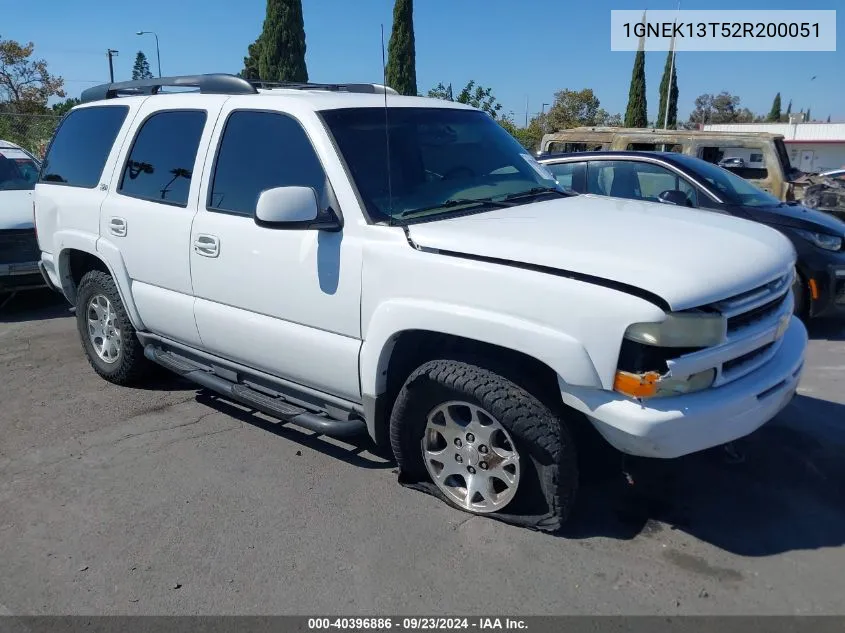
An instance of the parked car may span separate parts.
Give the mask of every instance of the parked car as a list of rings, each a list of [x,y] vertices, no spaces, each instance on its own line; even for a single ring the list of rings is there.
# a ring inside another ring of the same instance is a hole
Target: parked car
[[[37,159],[21,147],[8,141],[0,140],[0,293],[14,292],[20,290],[44,287],[44,281],[39,271],[40,252],[36,239],[33,221],[33,191],[37,182],[40,165]]]
[[[794,283],[795,311],[801,317],[829,315],[845,316],[845,222],[824,213],[795,204],[784,203],[729,171],[684,153],[602,152],[541,156],[539,160],[554,173],[561,184],[576,192],[673,204],[760,222],[778,230],[789,238],[797,252],[797,272]],[[722,256],[724,250],[718,247],[713,253],[714,259]]]
[[[717,165],[724,156],[745,156],[743,167],[734,167],[737,175],[748,180],[753,184],[783,201],[796,201],[803,197],[806,185],[801,178],[804,173],[791,165],[783,135],[760,132],[719,132],[715,131],[598,127],[580,127],[562,130],[544,135],[540,147],[541,154],[607,150],[620,151],[668,151],[693,156]]]
[[[728,157],[720,160],[718,163],[719,166],[726,169],[741,169],[745,167],[745,162],[742,158],[736,157]]]
[[[401,478],[465,510],[554,531],[567,516],[579,485],[574,427],[590,423],[618,450],[636,455],[668,459],[723,444],[754,431],[788,405],[800,379],[808,333],[792,312],[793,247],[783,235],[765,226],[717,214],[685,215],[657,204],[570,195],[488,114],[460,103],[404,96],[378,85],[256,85],[233,75],[199,75],[92,87],[61,123],[48,149],[35,195],[42,267],[53,285],[75,306],[83,350],[97,374],[118,385],[140,380],[151,360],[235,401],[320,433],[345,436],[365,432],[397,458]]]

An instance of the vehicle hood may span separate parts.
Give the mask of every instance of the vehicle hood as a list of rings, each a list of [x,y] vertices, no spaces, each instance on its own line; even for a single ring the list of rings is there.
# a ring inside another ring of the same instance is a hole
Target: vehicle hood
[[[823,232],[841,236],[845,236],[845,222],[825,212],[798,205],[780,205],[768,207],[743,207],[742,211],[751,219],[768,224]]]
[[[0,191],[0,230],[15,229],[24,229],[33,227],[33,221],[32,198],[33,191],[29,190],[15,190],[11,191]]]
[[[667,205],[584,195],[579,195],[466,216],[409,225],[409,238],[420,248],[514,264],[524,264],[569,273],[613,286],[628,285],[660,297],[674,310],[682,310],[724,299],[767,283],[788,272],[794,264],[795,250],[787,238],[779,232],[761,224],[725,215]]]

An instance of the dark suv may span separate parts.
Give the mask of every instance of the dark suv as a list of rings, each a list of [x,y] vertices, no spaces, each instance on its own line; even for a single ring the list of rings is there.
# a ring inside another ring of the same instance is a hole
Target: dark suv
[[[794,288],[796,314],[803,317],[830,315],[845,316],[845,222],[830,215],[792,203],[785,203],[727,170],[705,161],[688,155],[666,152],[602,151],[565,154],[541,154],[537,159],[552,171],[562,186],[575,192],[664,203],[730,215],[762,223],[777,229],[790,238],[798,254],[796,280]]]

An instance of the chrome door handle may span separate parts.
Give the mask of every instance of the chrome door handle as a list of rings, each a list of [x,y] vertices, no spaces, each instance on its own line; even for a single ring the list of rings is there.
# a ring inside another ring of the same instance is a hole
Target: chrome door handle
[[[111,217],[109,224],[109,230],[112,235],[123,237],[127,235],[127,223],[125,219],[118,217]]]
[[[197,254],[207,257],[217,257],[219,254],[219,239],[215,236],[204,234],[199,234],[194,241],[194,249]]]

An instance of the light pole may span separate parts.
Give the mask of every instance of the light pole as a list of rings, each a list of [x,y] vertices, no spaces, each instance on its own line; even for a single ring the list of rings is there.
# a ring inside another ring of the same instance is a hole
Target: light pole
[[[159,40],[157,35],[155,32],[138,30],[136,34],[140,36],[146,34],[153,34],[155,38],[156,42],[157,63],[158,67],[158,75],[160,79],[161,77],[160,53],[159,50]]]

